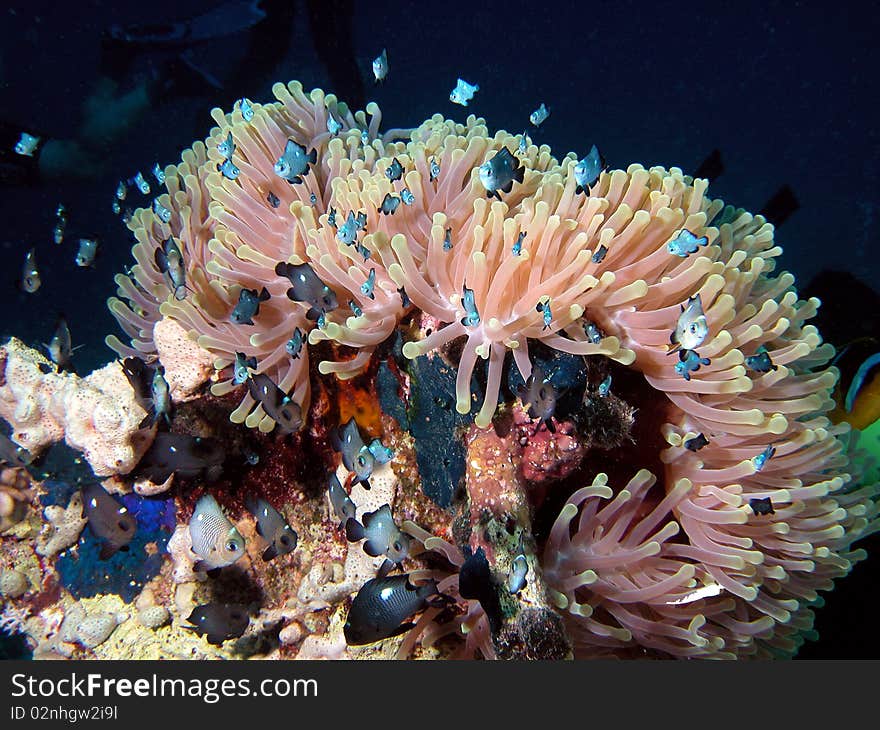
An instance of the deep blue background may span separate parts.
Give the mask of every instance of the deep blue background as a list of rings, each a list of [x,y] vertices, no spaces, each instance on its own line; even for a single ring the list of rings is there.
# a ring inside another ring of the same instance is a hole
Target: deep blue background
[[[597,142],[611,165],[624,168],[631,162],[677,166],[691,172],[715,146],[723,152],[727,172],[709,188],[711,195],[756,211],[783,182],[794,188],[802,207],[776,234],[785,251],[782,262],[804,284],[825,267],[846,269],[880,290],[880,270],[874,248],[878,241],[878,176],[880,161],[874,106],[880,95],[876,46],[880,21],[877,10],[865,15],[865,4],[749,1],[723,6],[658,2],[510,3],[359,2],[353,22],[356,53],[369,95],[381,105],[386,126],[411,127],[437,111],[461,120],[470,112],[486,117],[491,128],[529,129],[534,141],[549,143],[559,155],[571,149],[581,155]],[[208,133],[210,108],[242,96],[267,101],[272,81],[298,78],[308,87],[328,87],[326,70],[316,61],[309,23],[299,7],[287,58],[279,58],[274,73],[218,94],[162,105],[134,125],[109,160],[110,175],[89,183],[54,183],[26,189],[0,189],[0,256],[4,278],[0,283],[0,337],[14,334],[32,343],[48,340],[58,312],[66,313],[76,344],[87,345],[75,356],[80,370],[88,370],[112,356],[102,339],[117,328],[104,303],[116,288],[111,277],[130,261],[131,236],[110,210],[117,180],[178,159],[180,150]],[[83,105],[97,78],[99,33],[111,23],[155,22],[183,18],[211,8],[214,2],[78,2],[65,5],[43,0],[5,4],[0,10],[0,115],[60,138],[75,136]],[[221,78],[244,60],[242,36],[230,36],[197,49],[198,60]],[[36,295],[26,295],[16,289],[24,254],[32,246],[36,247],[44,284]],[[78,235],[99,235],[103,248],[95,270],[78,269],[73,263]],[[447,101],[457,75],[481,87],[467,110]],[[871,648],[854,615],[831,622],[849,631],[837,646]],[[67,241],[57,248],[52,241],[55,206],[61,201],[71,210]],[[384,86],[373,86],[369,62],[386,46],[392,72]],[[528,123],[528,114],[544,101],[552,114],[537,132]],[[859,598],[830,597],[864,612]]]

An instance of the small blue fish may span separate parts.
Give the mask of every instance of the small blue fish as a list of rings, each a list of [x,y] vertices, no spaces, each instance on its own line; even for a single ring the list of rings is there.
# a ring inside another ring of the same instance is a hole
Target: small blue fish
[[[363,256],[365,263],[371,256],[372,251],[362,244],[358,244],[356,249],[359,254]]]
[[[462,303],[465,311],[465,315],[460,322],[466,326],[477,326],[480,322],[480,317],[475,302],[475,297],[474,290],[467,288],[465,283],[463,289]]]
[[[430,162],[429,169],[429,181],[433,182],[439,177],[440,171],[440,166],[436,159],[432,157]]]
[[[413,204],[415,199],[413,194],[408,188],[404,188],[400,193],[400,197],[403,203],[408,206]]]
[[[306,315],[309,320],[316,321],[321,313],[331,312],[338,307],[338,302],[335,294],[317,275],[308,263],[297,265],[281,262],[276,265],[275,272],[278,276],[284,276],[291,281],[292,286],[287,292],[288,299],[306,303],[311,305]]]
[[[242,98],[237,101],[242,117],[245,122],[249,122],[253,119],[254,113],[251,101],[247,98]]]
[[[369,146],[370,142],[368,129],[364,129],[361,133],[361,142],[364,147]]]
[[[400,180],[403,172],[403,167],[398,158],[394,157],[391,164],[386,168],[385,173],[386,177],[392,182]]]
[[[338,135],[343,126],[342,123],[335,119],[332,114],[328,113],[327,124],[326,126],[329,133],[334,136]]]
[[[385,215],[394,214],[402,199],[389,193],[386,194],[378,211]]]
[[[682,229],[676,237],[667,243],[667,249],[672,254],[684,258],[690,254],[696,252],[700,246],[706,246],[708,243],[708,236],[697,237],[691,232],[686,229]]]
[[[323,310],[321,310],[317,317],[316,321],[316,325],[319,329],[323,329],[326,324],[326,312]]]
[[[599,344],[604,336],[604,334],[594,322],[587,320],[585,320],[583,324],[584,331],[589,341],[594,344]]]
[[[352,298],[348,303],[355,317],[359,317],[363,315],[363,311],[356,302]]]
[[[530,141],[525,131],[521,134],[521,138],[518,145],[518,150],[519,154],[524,155],[526,154]]]
[[[125,201],[127,194],[127,189],[125,181],[119,181],[115,194],[118,201]]]
[[[393,450],[389,447],[385,446],[379,439],[373,439],[367,447],[368,450],[378,464],[382,465],[390,462],[393,457]]]
[[[140,170],[134,177],[131,181],[138,189],[143,195],[148,195],[151,189],[149,184]]]
[[[280,200],[271,190],[266,197],[267,201],[271,207],[277,209],[280,204]]]
[[[506,193],[510,192],[514,182],[523,183],[525,167],[520,165],[508,148],[504,147],[479,167],[479,178],[485,189],[488,197],[495,197],[501,201],[500,191]]]
[[[164,171],[160,167],[158,163],[155,163],[152,172],[156,180],[159,185],[164,185],[166,178]]]
[[[514,256],[518,256],[521,254],[523,241],[526,236],[526,232],[520,232],[517,238],[512,247],[512,253]]]
[[[589,153],[574,166],[574,174],[577,185],[576,189],[576,193],[588,192],[590,187],[597,181],[601,173],[606,167],[606,163],[596,145],[592,145]]]
[[[770,496],[765,498],[754,498],[749,500],[749,505],[752,510],[754,515],[769,515],[776,514]]]
[[[372,300],[375,300],[374,287],[375,287],[376,275],[375,268],[371,268],[366,281],[361,286],[361,292]]]
[[[607,253],[608,249],[604,244],[600,244],[600,245],[591,258],[592,263],[598,264],[603,261]]]
[[[248,289],[244,288],[240,290],[238,303],[236,305],[230,315],[230,321],[236,324],[241,324],[254,325],[253,318],[259,313],[260,303],[270,299],[270,294],[264,286],[260,292],[255,289]]]
[[[153,210],[156,215],[163,223],[167,224],[170,222],[172,214],[170,209],[169,209],[162,204],[157,197],[153,202]]]
[[[443,247],[443,251],[448,251],[452,249],[452,243],[451,239],[452,227],[446,229],[444,238]]]
[[[262,406],[266,414],[280,426],[282,433],[291,433],[299,430],[303,424],[301,406],[295,402],[286,394],[266,375],[261,373],[253,375],[247,380],[249,395]]]
[[[233,367],[233,382],[238,385],[245,383],[251,375],[251,370],[256,370],[258,363],[257,358],[253,356],[247,358],[244,353],[236,352]]]
[[[298,327],[296,327],[291,338],[287,342],[285,345],[285,349],[292,359],[298,359],[301,355],[302,348],[304,343],[304,336],[302,330]]]
[[[337,210],[331,206],[328,215],[327,222],[331,227],[335,228],[337,227],[336,220]]]
[[[708,445],[709,441],[704,434],[701,433],[687,440],[683,443],[684,447],[690,451],[696,452]]]
[[[334,472],[331,476],[328,490],[330,502],[334,512],[340,521],[339,526],[341,529],[349,519],[354,519],[356,515],[356,506],[339,481],[339,480]]]
[[[297,143],[290,137],[286,143],[284,151],[275,164],[274,171],[277,175],[292,184],[302,184],[304,176],[308,174],[310,164],[314,165],[317,160],[317,151],[313,149],[307,154],[306,147]]]
[[[776,449],[769,445],[763,451],[752,459],[754,467],[756,472],[762,470],[768,460],[774,456]]]
[[[79,248],[75,258],[76,265],[80,267],[93,267],[97,255],[99,244],[98,239],[94,238],[81,238],[79,241]]]
[[[600,384],[598,387],[598,395],[601,397],[606,397],[610,393],[612,381],[612,376],[609,374]]]
[[[539,108],[531,113],[529,119],[532,124],[537,127],[541,125],[548,117],[550,112],[549,111],[543,102],[542,102]]]
[[[691,372],[695,372],[699,370],[701,366],[709,365],[711,361],[709,358],[700,357],[696,350],[682,349],[679,352],[679,362],[675,364],[675,371],[687,381],[691,380]]]
[[[480,88],[478,84],[471,84],[458,77],[456,86],[451,92],[449,97],[452,102],[466,107],[475,94]]]
[[[355,218],[354,211],[350,211],[344,222],[337,230],[337,237],[340,242],[346,245],[353,245],[357,240],[357,235],[359,231],[364,229],[366,225],[366,214],[360,211]]]
[[[115,215],[119,215],[121,213],[122,209],[118,201],[114,200],[111,207],[112,211]]]
[[[745,364],[750,369],[760,373],[764,373],[778,370],[778,366],[774,364],[765,346],[762,346],[757,349],[756,354],[745,358]]]
[[[538,302],[535,310],[542,313],[543,324],[542,331],[551,328],[552,316],[550,301],[549,299],[544,302]]]
[[[555,433],[555,426],[552,419],[557,401],[557,392],[550,379],[539,365],[535,365],[524,385],[519,388],[519,395],[524,407],[528,404],[527,415],[533,419],[539,419],[538,429],[544,422],[551,433]]]
[[[227,159],[221,164],[217,164],[217,170],[221,172],[226,179],[235,180],[240,176],[240,169],[233,163],[231,159]]]
[[[227,137],[217,145],[217,149],[225,160],[230,160],[236,148],[233,139],[232,131],[229,131]]]
[[[315,193],[310,194],[310,204],[313,205],[313,206],[317,204],[317,197]]]
[[[389,68],[386,49],[383,48],[382,53],[372,61],[372,68],[376,83],[382,82],[387,76]]]
[[[35,136],[25,132],[21,132],[19,138],[14,147],[14,150],[16,154],[23,156],[33,157],[41,139],[39,136]]]
[[[56,210],[56,224],[53,231],[55,244],[60,245],[63,240],[64,234],[68,219],[66,208],[63,204],[59,204]]]

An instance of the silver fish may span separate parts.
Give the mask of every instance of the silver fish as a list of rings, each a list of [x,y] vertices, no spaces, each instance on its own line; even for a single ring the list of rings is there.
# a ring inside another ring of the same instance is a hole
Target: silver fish
[[[541,125],[549,116],[549,111],[543,102],[542,102],[539,108],[532,112],[529,118],[531,123],[536,127]]]
[[[41,138],[22,131],[19,138],[14,147],[14,151],[19,155],[33,157],[36,149],[39,144]]]
[[[226,516],[213,496],[206,494],[197,501],[189,525],[189,531],[192,542],[193,552],[201,558],[195,565],[196,570],[221,568],[233,564],[245,554],[245,541],[231,521]]]
[[[163,185],[165,183],[166,177],[165,173],[158,163],[155,163],[152,172],[156,180],[159,185]]]
[[[343,126],[332,114],[328,113],[327,124],[326,123],[327,130],[330,134],[334,136],[338,134],[341,130]]]
[[[296,359],[300,357],[304,341],[304,336],[302,330],[298,327],[296,327],[292,336],[285,345],[285,349],[292,359]]]
[[[131,181],[138,189],[143,195],[149,194],[151,190],[150,186],[148,182],[145,178],[142,172],[139,171],[134,177]]]
[[[41,287],[41,279],[36,260],[35,248],[31,248],[27,253],[25,257],[20,284],[21,289],[28,293],[34,293]]]
[[[263,560],[268,562],[280,555],[288,554],[296,548],[298,541],[298,535],[289,525],[284,517],[265,499],[249,497],[246,503],[248,509],[257,521],[257,533],[270,544],[262,554]]]
[[[356,217],[353,211],[349,211],[349,213],[342,225],[337,228],[337,237],[344,245],[353,245],[357,240],[358,231],[363,230],[366,225],[366,214],[360,211]]]
[[[597,181],[601,173],[606,167],[606,163],[596,145],[594,144],[587,155],[574,166],[574,174],[577,185],[575,193],[588,192],[590,187]]]
[[[94,263],[97,254],[99,243],[96,238],[81,238],[79,241],[79,249],[76,255],[75,260],[76,265],[80,267],[92,267]]]
[[[153,411],[153,420],[154,422],[162,416],[169,425],[171,421],[170,416],[172,408],[172,404],[169,385],[164,376],[164,369],[160,364],[154,370],[151,385],[151,395]]]
[[[230,160],[236,148],[236,146],[233,140],[233,136],[230,130],[224,140],[217,144],[217,149],[225,160]]]
[[[251,101],[247,98],[242,98],[237,101],[242,117],[245,122],[250,122],[254,116],[254,112]]]
[[[71,334],[66,321],[63,317],[59,317],[54,334],[49,343],[45,346],[53,363],[55,363],[59,371],[64,370],[68,370],[72,371],[72,355],[73,351]]]
[[[468,106],[468,102],[472,99],[474,95],[480,88],[478,84],[471,84],[458,77],[456,86],[450,94],[450,101],[463,106]]]
[[[169,223],[171,219],[172,214],[171,210],[163,205],[157,197],[153,202],[153,210],[157,217],[164,223]]]
[[[679,349],[694,350],[702,345],[708,335],[708,327],[707,320],[702,307],[701,297],[699,293],[688,299],[686,305],[681,305],[681,312],[678,318],[676,326],[670,337],[670,342],[674,347],[668,352],[673,352]]]
[[[386,49],[384,47],[381,54],[372,61],[372,68],[376,83],[382,82],[387,76],[389,68]]]

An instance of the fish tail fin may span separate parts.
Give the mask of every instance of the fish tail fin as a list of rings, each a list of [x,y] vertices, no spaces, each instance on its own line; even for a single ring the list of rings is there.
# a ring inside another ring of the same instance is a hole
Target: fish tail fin
[[[514,171],[514,179],[519,183],[523,183],[524,177],[525,167],[521,165]]]
[[[265,301],[269,300],[271,295],[270,294],[265,286],[263,286],[261,291],[259,295],[259,300],[261,301]]]
[[[348,518],[345,522],[345,529],[346,537],[349,542],[357,542],[365,537],[365,531],[363,525],[354,518]]]

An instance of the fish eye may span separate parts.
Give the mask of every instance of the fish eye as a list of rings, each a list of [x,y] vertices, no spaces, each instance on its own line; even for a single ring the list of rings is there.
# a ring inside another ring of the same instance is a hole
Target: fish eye
[[[238,550],[238,544],[233,541],[228,541],[226,544],[226,549],[230,552],[234,552]]]
[[[123,531],[127,531],[131,528],[130,527],[126,522],[120,520],[117,524],[118,529],[122,530]]]
[[[697,332],[697,327],[695,323],[690,325],[690,332],[694,334]]]
[[[366,460],[364,456],[359,456],[358,459],[358,465],[362,467],[366,466]]]
[[[400,542],[399,541],[395,541],[392,546],[395,551],[398,552],[402,551],[402,547]]]

